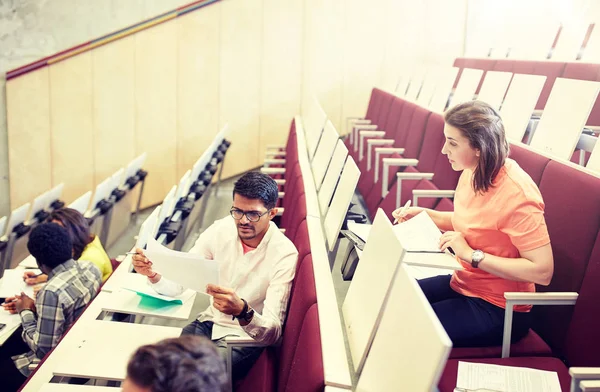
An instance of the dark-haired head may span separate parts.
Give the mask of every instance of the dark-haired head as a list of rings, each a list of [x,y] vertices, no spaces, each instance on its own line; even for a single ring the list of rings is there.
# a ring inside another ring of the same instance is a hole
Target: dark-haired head
[[[43,272],[47,274],[60,264],[72,259],[72,242],[66,230],[57,224],[53,223],[44,223],[35,227],[30,233],[27,245],[29,251],[36,260]]]
[[[86,246],[94,240],[95,236],[91,234],[89,225],[85,217],[77,210],[69,208],[62,208],[52,212],[49,217],[48,221],[56,223],[65,228],[69,235],[73,244],[73,257],[76,261],[79,259]]]
[[[155,344],[146,345],[138,348],[131,358],[127,366],[127,376],[122,386],[124,392],[222,392],[227,380],[225,365],[214,344],[206,338],[192,335],[185,335],[178,338],[167,339]]]
[[[247,245],[255,247],[261,241],[269,227],[271,219],[276,215],[277,211],[275,207],[278,199],[278,188],[276,182],[270,177],[259,172],[249,172],[245,174],[235,183],[233,193],[233,204],[230,212],[236,223],[238,230],[238,235]]]
[[[459,171],[466,169],[473,170],[473,189],[477,192],[482,193],[487,191],[492,186],[495,179],[500,170],[504,165],[509,153],[509,146],[505,136],[504,126],[498,113],[489,105],[481,101],[470,101],[455,106],[444,113],[445,125],[444,132],[447,139],[441,152],[448,156],[453,169]]]

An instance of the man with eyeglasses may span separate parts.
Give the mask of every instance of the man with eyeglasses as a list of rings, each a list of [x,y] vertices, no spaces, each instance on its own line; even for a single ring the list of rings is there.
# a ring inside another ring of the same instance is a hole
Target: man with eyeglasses
[[[184,328],[183,334],[203,335],[214,341],[222,355],[226,356],[225,336],[250,337],[264,346],[262,347],[234,347],[232,355],[233,380],[243,378],[261,354],[263,347],[274,344],[280,339],[296,265],[298,253],[294,245],[271,221],[277,214],[278,187],[275,181],[268,176],[258,172],[249,172],[242,176],[234,185],[232,205],[229,216],[215,222],[201,234],[190,252],[200,254],[219,263],[219,285],[211,284],[207,285],[207,292],[211,297],[211,305],[193,322]],[[147,276],[151,285],[158,293],[174,296],[183,291],[182,287],[162,277],[160,273],[152,270],[152,262],[144,256],[143,250],[137,249],[133,259],[134,268],[139,273]]]

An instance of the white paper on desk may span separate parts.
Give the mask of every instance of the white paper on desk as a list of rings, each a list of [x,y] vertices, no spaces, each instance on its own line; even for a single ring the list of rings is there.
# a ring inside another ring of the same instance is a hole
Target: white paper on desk
[[[218,278],[219,274],[218,266],[218,262],[214,260],[208,260],[197,254],[174,251],[165,247],[152,238],[149,238],[145,252],[146,257],[153,262],[153,270],[160,272],[162,276],[182,286],[205,294],[207,284],[219,284]]]
[[[29,255],[23,260],[19,263],[20,268],[21,267],[31,269],[29,268],[38,269],[37,261],[36,260],[33,256]]]
[[[151,287],[146,283],[147,279],[145,279],[143,283],[138,280],[132,280],[128,281],[121,285],[123,289],[143,294],[147,296],[155,298],[168,302],[175,300],[180,300],[183,304],[188,300],[195,295],[195,291],[191,289],[185,289],[182,293],[178,295],[173,297],[164,295],[158,293]]]
[[[441,232],[426,212],[423,211],[409,220],[399,224],[395,225],[393,229],[406,251],[411,252],[440,252],[439,244]]]
[[[558,376],[556,372],[538,370],[536,369],[515,367],[487,364],[463,362],[459,360],[457,379],[457,390],[468,390],[485,389],[502,392],[536,392],[540,391],[549,392],[561,392]]]
[[[371,224],[363,224],[357,223],[354,221],[350,220],[347,222],[348,228],[348,230],[352,231],[355,234],[365,242],[367,242],[372,226]]]
[[[33,298],[33,292],[34,286],[27,285],[23,280],[23,276],[26,271],[25,269],[9,269],[4,271],[4,275],[0,281],[0,298],[11,297],[22,292],[31,298]],[[38,269],[36,270],[26,270],[38,274],[42,272]]]

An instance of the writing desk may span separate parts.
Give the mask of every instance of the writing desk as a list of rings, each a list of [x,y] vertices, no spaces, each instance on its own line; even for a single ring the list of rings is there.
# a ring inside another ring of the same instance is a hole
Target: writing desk
[[[195,294],[181,305],[177,304],[169,304],[160,300],[151,298],[144,298],[131,291],[123,289],[117,289],[111,293],[107,301],[102,304],[102,311],[130,314],[140,316],[147,316],[156,317],[174,320],[181,320],[185,321],[189,319],[196,295]]]
[[[121,387],[92,386],[94,385],[78,385],[55,383],[50,383],[42,386],[39,392],[117,392],[121,391]]]

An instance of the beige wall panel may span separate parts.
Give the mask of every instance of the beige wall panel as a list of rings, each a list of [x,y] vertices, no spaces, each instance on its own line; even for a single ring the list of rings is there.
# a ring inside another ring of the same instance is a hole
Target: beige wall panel
[[[216,3],[197,12],[193,12],[179,18],[174,22],[179,24],[178,41],[178,74],[177,107],[178,123],[177,146],[177,178],[181,177],[197,160],[212,141],[218,131],[219,123],[219,53],[220,3]]]
[[[364,116],[372,88],[379,83],[381,67],[385,51],[384,42],[381,35],[388,12],[389,0],[374,0],[367,7],[363,0],[346,0],[345,5],[344,46],[343,81],[342,119],[349,117]],[[343,121],[337,132],[346,133],[347,122]],[[381,24],[382,28],[377,28],[377,24]]]
[[[142,204],[142,208],[160,203],[166,195],[171,187],[176,183],[177,107],[177,23],[167,22],[136,34],[135,63],[136,120],[135,145],[135,156],[145,152],[149,153],[145,167],[149,172],[146,182]]]
[[[64,182],[63,199],[68,204],[84,193],[94,188],[93,124],[92,119],[92,75],[91,52],[86,52],[79,55],[49,66],[50,84],[50,119],[52,139],[52,186]]]
[[[263,0],[263,43],[260,130],[259,158],[264,157],[265,147],[269,144],[281,144],[286,142],[291,121],[294,116],[300,112],[302,81],[303,21],[303,0],[288,0],[284,2],[277,0]]]
[[[93,50],[92,55],[93,77],[93,100],[95,179],[95,186],[121,168],[126,166],[135,156],[135,38],[131,36]]]
[[[7,106],[8,141],[8,149],[10,184],[10,192],[11,210],[33,200],[38,195],[50,189],[52,185],[51,166],[49,92],[49,77],[48,68],[43,68],[6,82]]]
[[[342,124],[342,116],[343,46],[344,4],[343,0],[329,0],[331,1],[305,2],[304,57],[303,94],[302,98],[303,106],[307,105],[314,95],[318,98],[328,117],[338,130]]]
[[[248,0],[242,1],[226,0],[221,3],[221,41],[220,54],[221,60],[220,87],[220,127],[229,122],[231,130],[232,147],[228,153],[223,173],[223,177],[229,177],[259,166],[258,150],[259,142],[259,126],[260,94],[263,5],[263,0]]]

